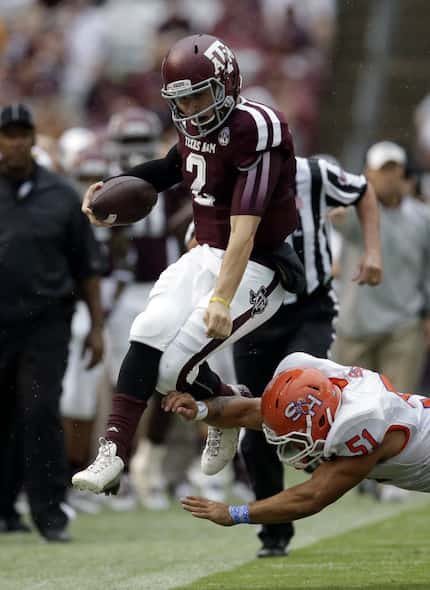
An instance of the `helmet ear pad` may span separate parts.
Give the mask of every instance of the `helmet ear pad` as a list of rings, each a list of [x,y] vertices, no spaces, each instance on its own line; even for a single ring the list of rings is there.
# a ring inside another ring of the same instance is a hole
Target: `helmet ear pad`
[[[222,125],[227,119],[236,105],[241,86],[241,78],[238,64],[236,58],[230,48],[217,38],[210,35],[193,35],[180,40],[170,49],[163,62],[161,70],[163,83],[161,93],[168,102],[172,112],[172,119],[175,125],[182,134],[192,138],[204,137]],[[184,97],[203,92],[207,90],[212,94],[212,103],[203,110],[190,116],[185,116],[177,107],[176,100]]]
[[[305,458],[315,459],[317,455],[321,457],[325,440],[328,434],[340,403],[341,389],[319,370],[310,368],[302,369],[298,368],[281,372],[273,378],[266,388],[262,397],[261,408],[263,419],[263,427],[267,440],[272,444],[278,445],[278,454],[284,462],[302,468],[308,465],[309,461],[304,462]]]

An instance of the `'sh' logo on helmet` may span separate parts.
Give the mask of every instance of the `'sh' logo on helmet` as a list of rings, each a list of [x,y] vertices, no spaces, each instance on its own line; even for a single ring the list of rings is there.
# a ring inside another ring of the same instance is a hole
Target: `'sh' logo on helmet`
[[[324,403],[321,400],[312,394],[308,394],[306,400],[295,400],[291,402],[287,406],[284,411],[285,416],[290,419],[294,422],[298,420],[301,416],[305,415],[309,415],[312,417],[316,415],[314,408],[315,405],[320,406]]]
[[[204,53],[205,56],[213,63],[215,72],[215,76],[217,76],[223,72],[231,73],[234,69],[233,62],[234,56],[231,50],[219,40],[216,40],[210,45]]]

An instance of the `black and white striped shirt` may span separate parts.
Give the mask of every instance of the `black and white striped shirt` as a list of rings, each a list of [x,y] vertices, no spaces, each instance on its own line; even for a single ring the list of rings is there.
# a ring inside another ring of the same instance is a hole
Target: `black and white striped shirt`
[[[365,176],[348,173],[334,164],[319,158],[297,158],[296,187],[296,201],[299,218],[299,226],[287,240],[297,253],[304,264],[307,284],[306,292],[309,294],[319,287],[328,284],[332,276],[332,256],[330,244],[331,225],[327,214],[330,207],[355,205],[367,189],[367,182]],[[297,296],[288,293],[284,303],[292,303],[297,300]]]
[[[328,208],[334,207],[355,205],[367,189],[367,182],[365,176],[348,173],[336,165],[320,158],[304,158],[296,157],[296,201],[299,220],[298,227],[286,240],[295,250],[304,264],[306,277],[306,293],[310,294],[320,287],[328,284],[332,277],[332,255],[330,243],[331,224],[328,218]],[[287,304],[297,302],[297,296],[288,292],[283,303]],[[194,234],[194,223],[188,229],[185,240],[186,244]]]

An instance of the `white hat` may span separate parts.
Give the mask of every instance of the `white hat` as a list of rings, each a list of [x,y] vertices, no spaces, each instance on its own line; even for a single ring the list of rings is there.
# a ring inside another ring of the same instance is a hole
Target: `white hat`
[[[384,141],[375,144],[369,148],[366,157],[366,164],[368,168],[378,170],[389,162],[393,162],[403,166],[405,166],[407,162],[407,156],[405,150],[396,143],[388,141]]]

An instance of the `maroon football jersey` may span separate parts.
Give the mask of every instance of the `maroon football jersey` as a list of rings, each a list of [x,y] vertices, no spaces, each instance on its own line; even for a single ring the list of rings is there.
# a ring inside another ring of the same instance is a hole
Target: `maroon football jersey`
[[[294,196],[295,176],[295,162],[293,145],[288,126],[282,113],[257,102],[241,99],[225,124],[202,139],[191,139],[180,134],[178,148],[181,156],[183,179],[193,195],[193,209],[197,241],[201,244],[205,243],[217,248],[226,249],[230,233],[230,215],[254,215],[262,218],[256,234],[254,252],[269,252],[280,246],[288,235],[293,232],[297,224],[297,215]]]

